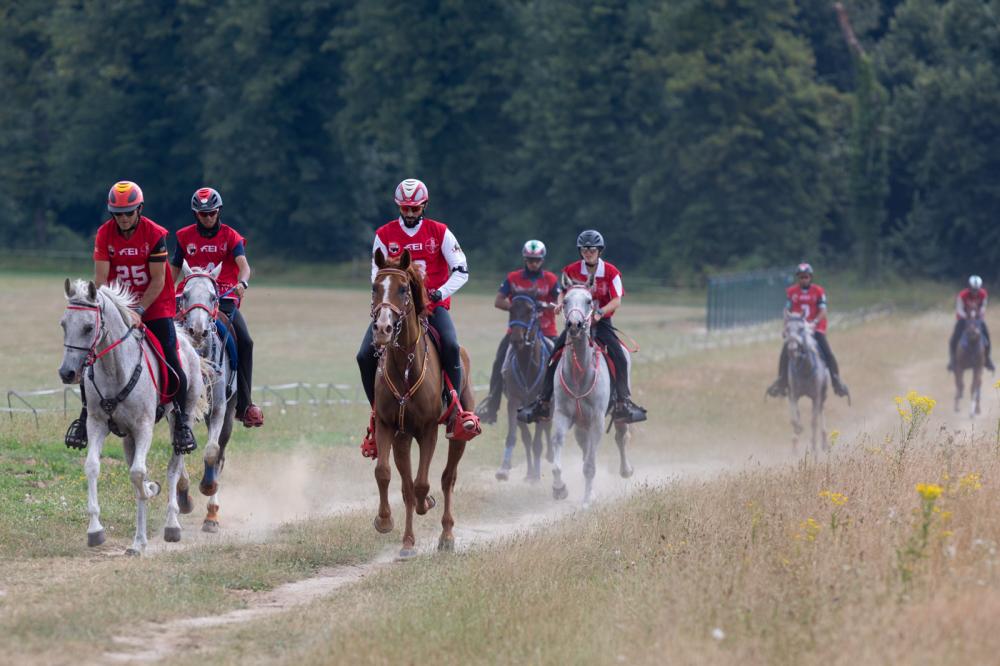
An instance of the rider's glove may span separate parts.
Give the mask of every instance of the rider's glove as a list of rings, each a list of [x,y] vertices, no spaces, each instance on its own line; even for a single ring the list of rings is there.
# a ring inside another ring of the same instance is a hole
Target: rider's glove
[[[438,302],[443,299],[443,295],[441,291],[437,289],[429,291],[429,299],[433,302]]]

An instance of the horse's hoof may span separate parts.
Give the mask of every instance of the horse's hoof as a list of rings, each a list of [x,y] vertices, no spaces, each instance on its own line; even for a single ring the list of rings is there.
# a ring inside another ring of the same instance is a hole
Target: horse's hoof
[[[557,488],[553,487],[553,498],[556,500],[562,500],[568,498],[568,489],[565,485]]]
[[[630,466],[622,466],[620,469],[620,476],[623,478],[630,478],[634,473],[634,467]]]
[[[164,527],[164,541],[169,542],[180,542],[181,538],[181,527]]]
[[[524,482],[533,484],[540,481],[540,476],[533,474],[528,474],[523,478]]]
[[[178,490],[177,494],[177,498],[180,514],[190,514],[193,510],[194,506],[187,489],[183,490]]]
[[[87,537],[87,543],[88,547],[95,547],[101,545],[105,542],[106,538],[105,530],[101,529],[101,530],[92,533],[88,532]]]
[[[155,481],[151,481],[147,499],[151,499],[158,496],[161,491],[161,485]]]
[[[125,555],[129,557],[137,557],[141,556],[141,552],[134,548],[130,547],[125,550]]]
[[[501,481],[507,481],[509,478],[509,468],[504,468],[502,467],[496,471],[495,476],[496,480]]]
[[[204,478],[199,484],[199,489],[202,494],[206,496],[210,497],[216,494],[218,490],[218,483],[214,481],[207,484],[205,483]]]
[[[387,534],[393,530],[393,523],[391,518],[387,519],[387,525],[385,526],[381,525],[379,517],[376,517],[373,522],[374,527],[377,532],[381,534]]]
[[[455,548],[455,540],[453,536],[441,536],[439,540],[438,549],[439,552],[454,552]]]
[[[219,530],[219,525],[218,521],[214,520],[209,520],[207,519],[203,522],[202,531],[208,533],[217,533]]]
[[[402,548],[397,557],[397,561],[407,561],[416,557],[417,553],[416,548]]]
[[[425,512],[433,509],[436,505],[436,500],[433,495],[428,495],[425,500]]]

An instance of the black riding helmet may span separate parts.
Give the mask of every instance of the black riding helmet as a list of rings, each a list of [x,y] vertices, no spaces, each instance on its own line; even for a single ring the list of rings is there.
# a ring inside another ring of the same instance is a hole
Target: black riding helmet
[[[199,189],[193,194],[191,202],[191,208],[195,213],[200,212],[208,212],[221,209],[223,205],[221,195],[213,188],[204,187]]]
[[[589,230],[586,230],[580,233],[577,239],[576,245],[578,249],[585,247],[596,247],[602,252],[605,248],[605,242],[601,233],[593,229]]]

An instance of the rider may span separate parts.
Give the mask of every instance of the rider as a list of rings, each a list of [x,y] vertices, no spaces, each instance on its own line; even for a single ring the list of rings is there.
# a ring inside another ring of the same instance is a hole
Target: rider
[[[451,296],[467,282],[469,276],[465,254],[454,235],[445,224],[422,216],[429,198],[427,188],[421,180],[405,179],[396,186],[394,197],[400,216],[377,229],[372,250],[373,257],[371,278],[373,282],[378,270],[373,256],[378,249],[389,259],[398,258],[404,250],[409,250],[412,261],[422,273],[428,297],[427,314],[428,322],[438,333],[442,366],[456,393],[460,396],[462,384],[462,363],[456,330],[449,313]],[[373,342],[373,330],[370,324],[356,356],[365,393],[372,408],[369,426],[361,447],[363,455],[371,458],[376,456],[374,412],[375,384],[378,360]],[[479,434],[479,418],[472,413],[463,409],[460,403],[453,424],[475,423],[474,434]]]
[[[239,307],[244,297],[251,271],[245,252],[245,239],[228,225],[221,223],[223,202],[218,190],[204,186],[194,192],[190,203],[196,223],[176,231],[177,243],[171,264],[180,279],[182,263],[186,260],[189,266],[200,266],[210,270],[222,263],[218,284],[220,295],[230,292],[230,296],[220,298],[219,309],[229,317],[235,331],[237,347],[237,393],[236,418],[249,428],[263,425],[262,409],[252,403],[251,393],[253,362],[253,341]]]
[[[832,386],[836,395],[843,397],[849,394],[849,389],[839,376],[839,366],[826,337],[828,319],[827,314],[827,301],[825,291],[821,286],[812,283],[813,270],[810,264],[802,263],[797,266],[796,273],[798,284],[789,286],[786,291],[787,295],[785,314],[804,314],[807,321],[815,324],[814,337],[824,361],[830,371]],[[775,397],[788,394],[788,380],[787,376],[788,362],[787,348],[783,345],[779,362],[778,378],[768,389],[768,394]]]
[[[949,356],[948,371],[954,371],[956,349],[962,333],[965,320],[971,316],[976,316],[980,322],[986,345],[986,356],[985,367],[993,372],[995,368],[990,356],[991,348],[989,333],[985,320],[985,313],[988,297],[987,290],[982,287],[982,278],[977,275],[971,275],[968,281],[968,287],[959,292],[956,301],[956,314],[957,320],[949,344]]]
[[[130,181],[120,181],[109,190],[107,207],[112,216],[97,231],[94,254],[95,266],[95,283],[99,287],[115,281],[128,287],[140,299],[133,309],[131,325],[137,327],[144,325],[160,342],[168,369],[167,393],[172,396],[175,413],[172,443],[176,454],[190,453],[196,449],[196,441],[187,423],[184,408],[188,388],[186,374],[179,361],[176,335],[173,321],[176,310],[174,283],[167,263],[166,230],[142,214],[144,198],[138,185]],[[84,449],[87,444],[86,420],[87,409],[85,399],[80,417],[71,424],[65,436],[65,446]]]
[[[524,268],[510,272],[500,286],[494,305],[499,310],[510,311],[512,297],[520,295],[528,295],[544,306],[539,316],[540,332],[553,343],[558,334],[554,310],[560,291],[559,281],[555,274],[541,269],[546,253],[546,248],[543,242],[536,240],[528,240],[523,247]],[[495,423],[503,391],[502,367],[509,347],[510,337],[509,327],[499,345],[492,368],[489,393],[475,412],[487,423]]]
[[[630,397],[628,364],[623,348],[611,321],[614,312],[620,307],[624,291],[620,272],[615,266],[601,258],[605,243],[602,235],[597,230],[585,230],[577,237],[577,247],[582,260],[571,263],[563,269],[563,274],[573,281],[581,283],[586,282],[591,274],[595,277],[593,289],[598,305],[594,312],[594,323],[591,334],[595,339],[604,344],[615,369],[616,400],[612,414],[613,420],[624,420],[631,423],[646,420],[646,410],[633,402]],[[552,359],[547,370],[541,394],[534,402],[518,410],[518,420],[529,423],[550,417],[555,372],[557,367],[556,354],[565,345],[567,333],[565,329],[556,341]],[[557,311],[561,309],[563,294],[560,292],[556,307]]]

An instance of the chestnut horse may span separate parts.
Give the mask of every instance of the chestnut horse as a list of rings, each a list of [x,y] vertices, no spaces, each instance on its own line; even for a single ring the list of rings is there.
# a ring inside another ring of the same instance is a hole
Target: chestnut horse
[[[429,493],[429,468],[435,448],[443,409],[442,397],[444,386],[441,361],[436,347],[429,339],[426,311],[426,295],[422,277],[406,249],[397,264],[391,264],[378,249],[374,258],[378,271],[373,282],[372,307],[373,342],[379,351],[379,367],[375,387],[375,435],[377,446],[376,478],[381,502],[373,525],[379,533],[388,533],[394,528],[387,494],[391,475],[389,457],[391,452],[401,479],[406,516],[400,560],[416,555],[412,512],[423,515],[436,505]],[[457,476],[457,467],[465,449],[465,441],[450,438],[447,462],[441,478],[444,505],[438,550],[449,551],[454,549],[452,494]],[[457,389],[463,409],[474,409],[474,397],[470,382],[470,360],[464,347],[461,351],[463,386]],[[419,459],[416,478],[412,474],[410,449],[413,437],[419,445]]]

